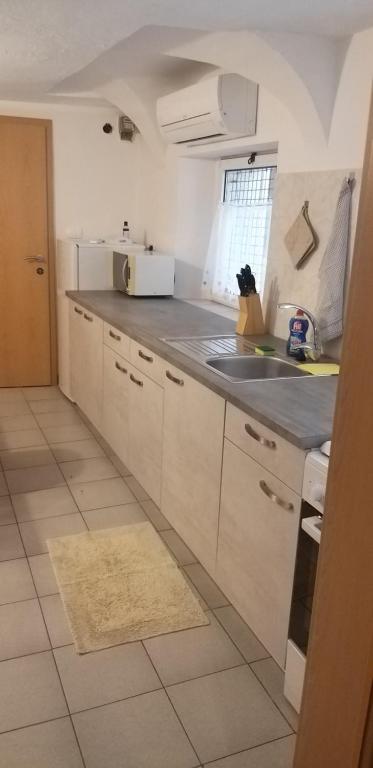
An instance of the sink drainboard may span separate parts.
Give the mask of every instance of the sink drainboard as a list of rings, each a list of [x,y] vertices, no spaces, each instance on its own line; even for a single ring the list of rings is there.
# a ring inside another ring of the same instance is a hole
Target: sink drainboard
[[[204,362],[207,358],[219,355],[246,355],[254,353],[254,347],[244,338],[232,334],[223,336],[190,337],[168,338],[163,339],[164,342],[194,359],[202,359]]]

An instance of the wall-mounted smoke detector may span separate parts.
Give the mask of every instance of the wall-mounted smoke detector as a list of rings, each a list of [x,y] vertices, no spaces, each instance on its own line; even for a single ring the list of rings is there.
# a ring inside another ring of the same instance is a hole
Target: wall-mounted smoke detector
[[[140,132],[134,122],[126,115],[120,115],[118,123],[119,133],[121,140],[128,141],[133,141],[134,135]]]

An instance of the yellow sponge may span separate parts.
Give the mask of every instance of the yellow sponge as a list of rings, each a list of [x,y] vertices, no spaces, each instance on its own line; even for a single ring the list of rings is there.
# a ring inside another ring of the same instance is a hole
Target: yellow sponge
[[[271,355],[277,351],[273,347],[266,345],[255,346],[255,352],[256,354],[265,355]]]
[[[301,363],[298,367],[314,375],[339,375],[340,366],[338,364],[330,363]]]

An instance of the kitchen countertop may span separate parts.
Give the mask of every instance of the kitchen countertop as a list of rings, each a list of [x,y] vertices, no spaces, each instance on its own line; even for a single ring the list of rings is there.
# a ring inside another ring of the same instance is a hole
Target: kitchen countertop
[[[323,377],[307,376],[296,378],[233,383],[165,343],[162,338],[184,336],[230,334],[235,332],[235,322],[219,315],[180,300],[169,298],[141,298],[129,297],[117,291],[67,291],[68,296],[116,328],[150,349],[221,396],[301,449],[319,447],[321,443],[331,438],[337,385],[337,376]],[[273,345],[280,354],[284,355],[286,342],[268,335],[259,337],[247,337],[249,341]]]

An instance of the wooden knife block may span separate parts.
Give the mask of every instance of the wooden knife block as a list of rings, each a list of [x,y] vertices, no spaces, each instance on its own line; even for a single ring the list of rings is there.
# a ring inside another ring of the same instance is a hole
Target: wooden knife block
[[[240,335],[261,335],[265,334],[265,329],[260,298],[259,294],[252,294],[246,297],[239,296],[239,306],[240,312],[238,321],[236,327],[236,333]]]

